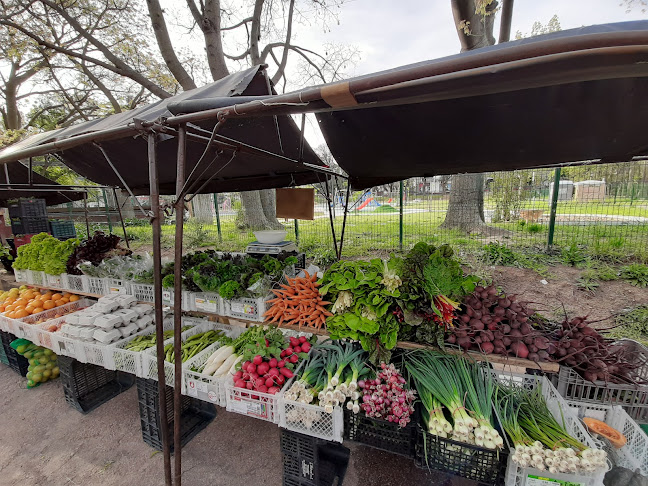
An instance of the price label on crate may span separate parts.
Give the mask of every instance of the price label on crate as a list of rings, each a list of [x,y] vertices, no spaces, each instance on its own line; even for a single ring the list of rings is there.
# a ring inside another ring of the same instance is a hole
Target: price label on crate
[[[218,304],[218,300],[212,299],[208,299],[201,297],[195,297],[195,305],[197,310],[205,312],[216,313],[219,311]]]
[[[127,292],[125,287],[121,286],[113,286],[109,287],[109,293],[112,294],[126,294]]]
[[[556,479],[543,477],[532,475],[527,476],[526,486],[585,486],[584,483],[567,481]]]
[[[210,390],[207,395],[209,400],[212,402],[217,403],[219,402],[219,397],[217,393],[213,391]]]
[[[233,313],[243,314],[250,315],[254,315],[256,312],[255,306],[249,304],[237,302],[230,302],[230,308]]]
[[[162,295],[162,300],[165,305],[173,305],[172,292],[168,290],[163,290]]]
[[[207,394],[207,384],[201,381],[189,380],[187,383],[187,394],[190,396],[197,397],[201,394]]]

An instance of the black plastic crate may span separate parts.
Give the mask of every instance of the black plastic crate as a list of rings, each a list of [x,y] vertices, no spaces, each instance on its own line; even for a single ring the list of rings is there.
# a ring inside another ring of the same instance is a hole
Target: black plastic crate
[[[318,439],[282,429],[281,434],[281,446],[283,461],[283,486],[332,486],[337,478],[337,484],[342,486],[350,455],[349,449],[339,444]]]
[[[17,351],[10,346],[11,342],[17,339],[14,335],[6,332],[0,331],[0,338],[3,351],[6,357],[8,366],[22,376],[26,376],[28,371],[29,363],[25,357],[17,353]]]
[[[158,387],[158,382],[153,380],[137,378],[137,385],[142,435],[145,443],[157,450],[163,450]],[[185,445],[211,422],[216,417],[216,409],[213,404],[183,395],[181,401],[181,445]],[[173,388],[166,385],[167,423],[171,452],[174,450],[174,417]]]
[[[76,238],[76,231],[75,226],[73,221],[65,221],[51,220],[50,223],[51,233],[54,237],[62,240],[65,239]]]
[[[118,395],[132,386],[135,378],[130,374],[118,371],[107,370],[97,365],[81,363],[73,358],[63,356],[59,356],[58,361],[60,372],[60,377],[63,385],[65,398],[70,405],[81,413],[88,413]]]
[[[417,435],[415,465],[420,468],[444,472],[486,485],[495,485],[504,484],[507,462],[509,453],[506,447],[501,450],[493,450],[433,435],[424,430],[421,426],[417,426]]]
[[[15,234],[36,234],[44,232],[49,233],[49,222],[46,217],[30,218],[23,217],[19,219],[12,219],[12,232]]]
[[[35,199],[20,199],[17,203],[9,204],[9,214],[10,218],[22,218],[47,217],[47,208],[45,199]]]
[[[415,446],[417,434],[416,420],[417,414],[414,414],[409,424],[405,427],[400,427],[396,424],[385,420],[368,417],[362,411],[356,415],[351,411],[345,408],[344,413],[344,439],[360,443],[380,450],[413,458],[415,457]]]
[[[0,345],[0,363],[1,363],[8,366],[9,364],[9,362],[6,354],[4,348],[4,344],[3,346],[1,342]]]

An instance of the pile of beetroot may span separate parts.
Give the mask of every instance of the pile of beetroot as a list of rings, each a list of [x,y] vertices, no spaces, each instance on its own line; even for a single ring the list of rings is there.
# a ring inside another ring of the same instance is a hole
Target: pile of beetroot
[[[477,286],[464,300],[455,324],[446,342],[457,345],[466,350],[523,358],[538,362],[553,361],[572,367],[586,379],[592,381],[602,380],[614,383],[636,383],[635,370],[644,364],[638,361],[629,348],[621,345],[614,345],[612,340],[606,338],[590,325],[585,317],[566,319],[558,325],[549,324],[538,318],[526,303],[518,302],[515,296],[500,295],[493,285],[486,287]]]

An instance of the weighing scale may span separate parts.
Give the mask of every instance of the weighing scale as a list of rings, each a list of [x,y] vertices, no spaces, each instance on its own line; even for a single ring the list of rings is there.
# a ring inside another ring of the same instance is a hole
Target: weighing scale
[[[257,258],[261,258],[265,255],[276,256],[282,253],[292,254],[298,258],[298,268],[304,268],[305,262],[305,253],[300,253],[295,243],[291,241],[285,241],[274,244],[260,243],[256,241],[249,244],[246,248],[246,254]]]

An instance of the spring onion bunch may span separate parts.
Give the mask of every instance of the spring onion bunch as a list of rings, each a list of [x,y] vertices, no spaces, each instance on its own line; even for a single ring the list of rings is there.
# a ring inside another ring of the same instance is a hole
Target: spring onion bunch
[[[428,431],[433,434],[471,444],[475,444],[490,449],[502,448],[503,440],[491,423],[491,406],[492,382],[490,377],[475,364],[460,356],[448,355],[430,351],[422,351],[409,354],[406,367],[410,375],[414,380],[426,410]],[[448,430],[447,420],[440,409],[439,402],[449,411],[454,425]]]
[[[565,429],[554,417],[548,408],[539,386],[531,391],[515,387],[507,387],[500,385],[496,389],[495,399],[504,429],[514,443],[515,452],[511,459],[522,467],[531,467],[541,470],[547,470],[551,473],[565,473],[592,472],[607,465],[606,451],[589,448],[568,434]]]

